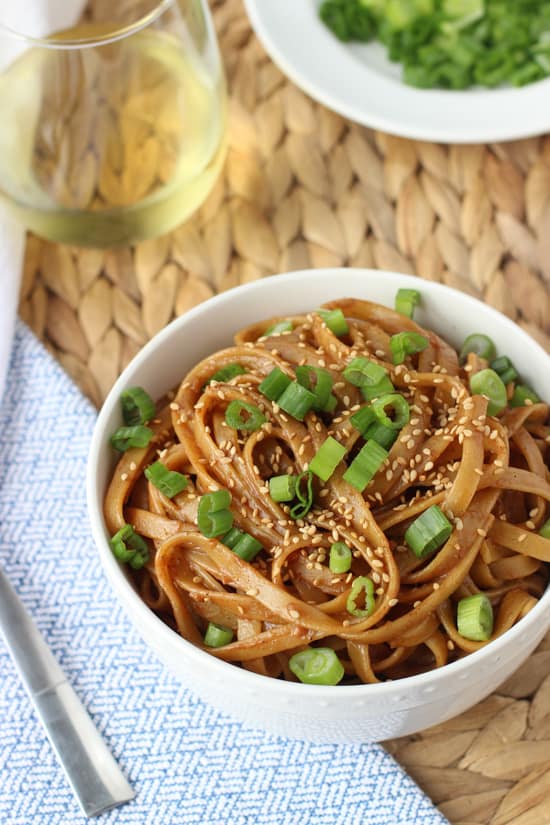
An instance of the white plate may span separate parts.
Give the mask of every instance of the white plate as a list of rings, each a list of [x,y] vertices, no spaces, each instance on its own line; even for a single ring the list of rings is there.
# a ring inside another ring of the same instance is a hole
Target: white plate
[[[400,68],[386,59],[384,49],[380,44],[358,45],[343,45],[320,21],[318,15],[320,0],[244,0],[253,27],[268,52],[284,73],[312,97],[348,118],[383,131],[416,139],[452,143],[494,142],[531,136],[550,130],[550,78],[521,88],[505,88],[493,90],[446,91],[420,90],[405,85],[400,79]]]

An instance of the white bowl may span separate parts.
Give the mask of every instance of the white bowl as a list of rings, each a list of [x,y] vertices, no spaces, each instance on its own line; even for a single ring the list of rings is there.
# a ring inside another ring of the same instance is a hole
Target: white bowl
[[[457,715],[488,695],[520,666],[544,636],[550,624],[550,588],[527,617],[491,644],[457,662],[428,673],[381,684],[331,687],[311,686],[266,678],[221,661],[193,646],[164,624],[142,601],[110,550],[101,506],[114,461],[108,437],[120,424],[119,395],[128,386],[141,385],[155,398],[179,383],[187,371],[203,357],[231,343],[233,332],[264,317],[304,312],[325,301],[342,297],[366,298],[392,307],[398,287],[420,288],[423,308],[415,315],[420,323],[433,328],[458,347],[470,332],[481,331],[492,337],[499,352],[507,354],[519,368],[525,381],[535,387],[541,396],[550,400],[550,359],[543,349],[508,318],[469,296],[436,283],[403,275],[369,270],[336,269],[298,272],[265,279],[219,294],[171,323],[141,350],[113,387],[98,417],[90,450],[87,481],[88,504],[93,533],[105,571],[117,597],[146,643],[178,678],[204,700],[252,726],[292,738],[328,743],[377,741],[416,732]]]

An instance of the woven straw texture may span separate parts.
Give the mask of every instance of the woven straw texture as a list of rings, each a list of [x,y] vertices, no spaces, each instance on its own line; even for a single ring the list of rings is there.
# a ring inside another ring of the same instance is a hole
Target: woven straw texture
[[[219,0],[212,5],[230,88],[230,146],[224,174],[197,215],[169,236],[108,252],[56,246],[29,235],[21,294],[20,314],[97,406],[124,367],[146,341],[172,319],[217,292],[274,273],[303,268],[346,265],[409,272],[474,294],[515,320],[550,351],[550,136],[503,144],[447,147],[402,139],[356,126],[313,102],[284,77],[267,56],[251,31],[240,0]],[[388,743],[388,748],[456,825],[548,825],[550,814],[550,636],[517,675],[474,709],[434,730]]]

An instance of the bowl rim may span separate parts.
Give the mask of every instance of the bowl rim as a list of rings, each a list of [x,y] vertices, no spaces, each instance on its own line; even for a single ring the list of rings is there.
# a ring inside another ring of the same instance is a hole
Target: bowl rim
[[[144,602],[124,574],[122,566],[114,557],[109,547],[100,496],[96,494],[96,469],[101,452],[106,446],[105,425],[124,388],[128,387],[131,374],[146,362],[158,346],[176,334],[192,320],[209,315],[214,309],[236,300],[245,293],[261,292],[275,277],[282,288],[304,281],[337,278],[339,273],[356,275],[363,289],[369,278],[380,277],[381,270],[370,268],[333,267],[299,270],[274,276],[238,286],[213,296],[171,322],[146,343],[122,372],[105,399],[96,421],[89,449],[86,478],[88,512],[95,544],[105,573],[117,595],[125,607],[131,622],[140,634],[143,624],[171,646],[181,647],[183,656],[196,660],[203,667],[219,671],[220,676],[242,682],[249,690],[274,691],[290,700],[309,697],[319,700],[333,699],[340,695],[348,699],[363,699],[400,694],[413,695],[414,689],[428,685],[436,687],[441,683],[458,678],[457,693],[460,688],[465,671],[471,671],[474,679],[477,665],[487,658],[497,655],[514,642],[527,627],[535,624],[548,611],[546,624],[550,624],[550,585],[532,610],[515,625],[489,644],[453,662],[426,672],[393,680],[371,684],[326,686],[305,684],[266,677],[217,658],[195,646],[165,624]],[[409,274],[383,271],[383,279],[394,282],[396,287],[416,288],[423,284],[431,294],[443,299],[458,299],[473,308],[480,309],[533,352],[536,358],[550,360],[550,355],[522,328],[497,310],[470,295],[438,282],[424,280]]]

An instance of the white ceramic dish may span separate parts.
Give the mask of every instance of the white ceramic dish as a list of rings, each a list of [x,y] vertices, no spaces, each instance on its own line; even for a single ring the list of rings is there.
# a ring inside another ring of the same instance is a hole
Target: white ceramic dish
[[[550,627],[550,589],[526,618],[489,646],[439,670],[406,679],[372,685],[324,687],[290,683],[262,677],[216,659],[181,638],[152,613],[140,599],[111,552],[102,513],[102,501],[115,458],[108,444],[109,435],[120,425],[119,395],[127,386],[142,385],[155,398],[180,382],[188,369],[205,356],[229,344],[235,331],[263,317],[299,313],[337,297],[354,296],[393,306],[396,290],[401,287],[421,288],[423,305],[417,315],[419,322],[433,327],[458,346],[469,332],[482,331],[493,337],[499,351],[507,353],[521,370],[523,376],[543,397],[550,398],[550,358],[528,335],[507,318],[469,296],[436,283],[396,274],[366,270],[341,269],[299,272],[264,279],[216,296],[173,322],[144,347],[120,377],[107,398],[97,422],[90,451],[87,484],[90,519],[101,562],[119,600],[147,644],[168,667],[203,699],[249,724],[290,737],[322,742],[357,742],[376,741],[417,731],[452,717],[484,698],[521,665]]]
[[[469,143],[511,140],[543,133],[550,129],[550,108],[547,103],[550,92],[550,79],[519,88],[506,88],[491,90],[476,89],[461,91],[419,90],[405,85],[400,79],[400,68],[385,57],[385,49],[379,44],[343,44],[319,21],[318,10],[322,0],[244,0],[253,27],[271,57],[284,73],[315,99],[348,118],[360,123],[386,132],[416,139],[450,143]]]

